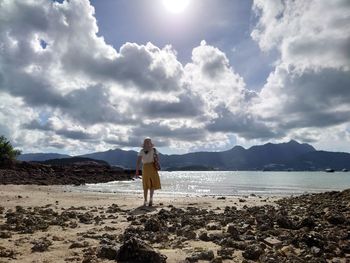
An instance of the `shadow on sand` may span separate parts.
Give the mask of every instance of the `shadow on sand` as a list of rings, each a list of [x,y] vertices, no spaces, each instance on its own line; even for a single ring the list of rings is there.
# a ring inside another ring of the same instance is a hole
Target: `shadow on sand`
[[[134,215],[138,215],[145,214],[153,212],[157,210],[155,206],[150,207],[148,206],[142,206],[144,205],[140,206],[130,211],[129,214]]]

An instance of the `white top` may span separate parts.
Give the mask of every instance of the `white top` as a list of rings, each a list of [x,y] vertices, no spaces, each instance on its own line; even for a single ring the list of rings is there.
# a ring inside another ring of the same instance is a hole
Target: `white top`
[[[154,162],[154,149],[158,155],[158,151],[157,150],[152,148],[147,154],[145,153],[144,149],[141,149],[137,155],[142,157],[142,162],[143,164],[150,163]]]

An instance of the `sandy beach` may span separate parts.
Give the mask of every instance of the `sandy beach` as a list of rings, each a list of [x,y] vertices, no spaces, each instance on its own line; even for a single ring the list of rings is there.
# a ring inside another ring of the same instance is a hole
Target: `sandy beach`
[[[303,205],[305,198],[289,200],[276,197],[261,197],[257,196],[233,197],[210,196],[200,197],[155,197],[154,207],[142,207],[143,200],[141,195],[129,195],[98,193],[73,192],[62,186],[8,185],[0,185],[0,262],[116,262],[115,257],[117,251],[127,240],[135,238],[155,253],[155,262],[274,262],[267,259],[282,258],[300,260],[294,262],[304,262],[308,257],[311,262],[327,262],[312,260],[326,258],[327,245],[315,242],[304,247],[305,232],[311,234],[320,239],[314,232],[315,224],[310,221],[311,215],[297,220],[292,210],[298,211],[306,215],[306,204],[311,204],[320,199],[315,195]],[[340,217],[327,220],[333,224],[324,229],[339,234],[349,230],[349,211]],[[349,240],[340,240],[338,251],[333,256],[336,260],[328,262],[349,262]],[[300,235],[300,244],[293,243],[292,234]],[[165,261],[159,260],[158,255],[162,255]],[[287,216],[289,212],[293,222]],[[318,226],[320,233],[322,228]],[[344,198],[342,194],[339,198]]]
[[[88,242],[90,246],[99,246],[99,239],[82,238],[81,234],[92,231],[101,235],[105,233],[118,235],[122,234],[130,224],[126,218],[131,215],[141,215],[146,214],[150,216],[161,209],[169,209],[168,205],[172,205],[177,208],[185,208],[191,206],[199,208],[219,211],[228,206],[236,206],[238,207],[272,204],[278,198],[262,198],[251,196],[246,198],[230,197],[181,197],[177,198],[169,197],[155,197],[154,207],[143,209],[139,208],[143,202],[141,194],[136,196],[116,194],[70,192],[63,186],[8,185],[0,185],[0,198],[3,211],[0,220],[1,225],[6,221],[5,212],[9,210],[15,211],[17,205],[26,209],[36,207],[49,208],[59,213],[70,209],[79,212],[90,212],[95,216],[105,214],[109,207],[115,204],[126,212],[109,213],[107,218],[97,225],[95,223],[85,224],[78,221],[75,228],[63,228],[59,226],[50,226],[46,231],[37,231],[33,233],[23,234],[11,232],[11,238],[0,238],[0,246],[14,252],[14,257],[1,257],[0,262],[81,262],[84,248],[68,248],[75,242]],[[217,247],[214,243],[210,244],[200,241],[184,242],[184,248],[174,249],[157,249],[168,257],[167,262],[181,262],[195,250],[201,248],[213,249],[216,253]],[[47,237],[52,243],[46,252],[32,252],[33,241]],[[238,253],[235,263],[241,258]],[[109,262],[100,258],[98,262]]]

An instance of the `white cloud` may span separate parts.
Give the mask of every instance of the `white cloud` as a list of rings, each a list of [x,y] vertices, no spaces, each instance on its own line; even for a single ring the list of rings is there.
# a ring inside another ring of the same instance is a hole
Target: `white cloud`
[[[349,1],[299,1],[254,1],[254,7],[261,15],[258,25],[252,32],[252,36],[259,44],[262,50],[266,51],[275,48],[280,51],[280,59],[276,64],[275,70],[271,73],[253,106],[253,111],[275,130],[285,131],[291,137],[303,134],[304,129],[308,129],[308,134],[305,134],[305,142],[310,137],[314,140],[326,140],[326,136],[308,136],[315,134],[311,131],[320,127],[346,127],[343,125],[350,122],[350,31],[348,25],[350,21],[349,12],[350,8]]]
[[[125,43],[118,51],[97,35],[98,29],[94,15],[94,9],[87,0],[65,1],[61,4],[47,0],[38,1],[1,1],[0,24],[1,59],[0,72],[1,90],[23,101],[23,107],[32,106],[33,117],[20,120],[22,129],[35,135],[30,147],[23,143],[30,150],[37,144],[37,149],[60,148],[67,144],[66,150],[74,148],[79,142],[83,144],[82,148],[92,148],[92,145],[105,145],[107,148],[109,143],[131,146],[144,135],[153,135],[162,138],[160,144],[180,147],[205,143],[227,137],[223,134],[209,134],[204,124],[217,115],[216,107],[222,103],[228,108],[237,112],[247,96],[244,82],[240,76],[233,71],[225,54],[204,42],[193,50],[193,61],[184,66],[177,59],[175,50],[170,46],[160,48],[150,43],[143,45],[132,43]],[[14,125],[7,119],[3,119],[9,126]]]
[[[281,52],[281,58],[284,63],[291,65],[300,69],[340,68],[350,70],[350,35],[349,22],[350,18],[349,13],[350,6],[348,0],[322,1],[304,1],[300,0],[294,1],[270,1],[256,0],[254,3],[254,8],[261,16],[258,24],[251,34],[253,38],[257,41],[262,50],[267,51],[276,48]]]
[[[159,145],[185,150],[227,148],[234,133],[239,141],[246,142],[258,140],[281,139],[294,136],[315,141],[326,140],[319,127],[336,126],[340,135],[348,123],[350,95],[349,91],[350,35],[347,25],[349,21],[347,1],[255,1],[254,8],[261,15],[252,35],[264,52],[277,48],[281,55],[261,92],[250,91],[243,79],[232,67],[225,53],[203,41],[192,52],[192,60],[184,65],[178,61],[176,52],[170,45],[160,48],[150,43],[143,45],[127,42],[118,49],[106,43],[103,37],[97,35],[98,28],[93,9],[88,0],[65,1],[61,4],[47,0],[29,1],[12,0],[0,0],[0,124],[0,131],[27,151],[52,151],[59,149],[73,153],[102,150],[116,146],[123,147],[139,146],[143,136],[153,136]],[[315,16],[324,12],[322,24]],[[317,127],[314,133],[311,127]]]

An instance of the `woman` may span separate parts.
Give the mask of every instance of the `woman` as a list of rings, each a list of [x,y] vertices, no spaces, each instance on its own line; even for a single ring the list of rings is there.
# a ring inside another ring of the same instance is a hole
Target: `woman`
[[[153,205],[153,198],[154,190],[161,189],[160,178],[156,166],[158,158],[158,153],[153,144],[150,138],[146,138],[138,155],[136,167],[136,171],[135,175],[138,176],[139,174],[139,169],[141,161],[143,165],[142,168],[142,179],[144,194],[144,207],[147,203],[148,189],[150,191],[149,207]]]

